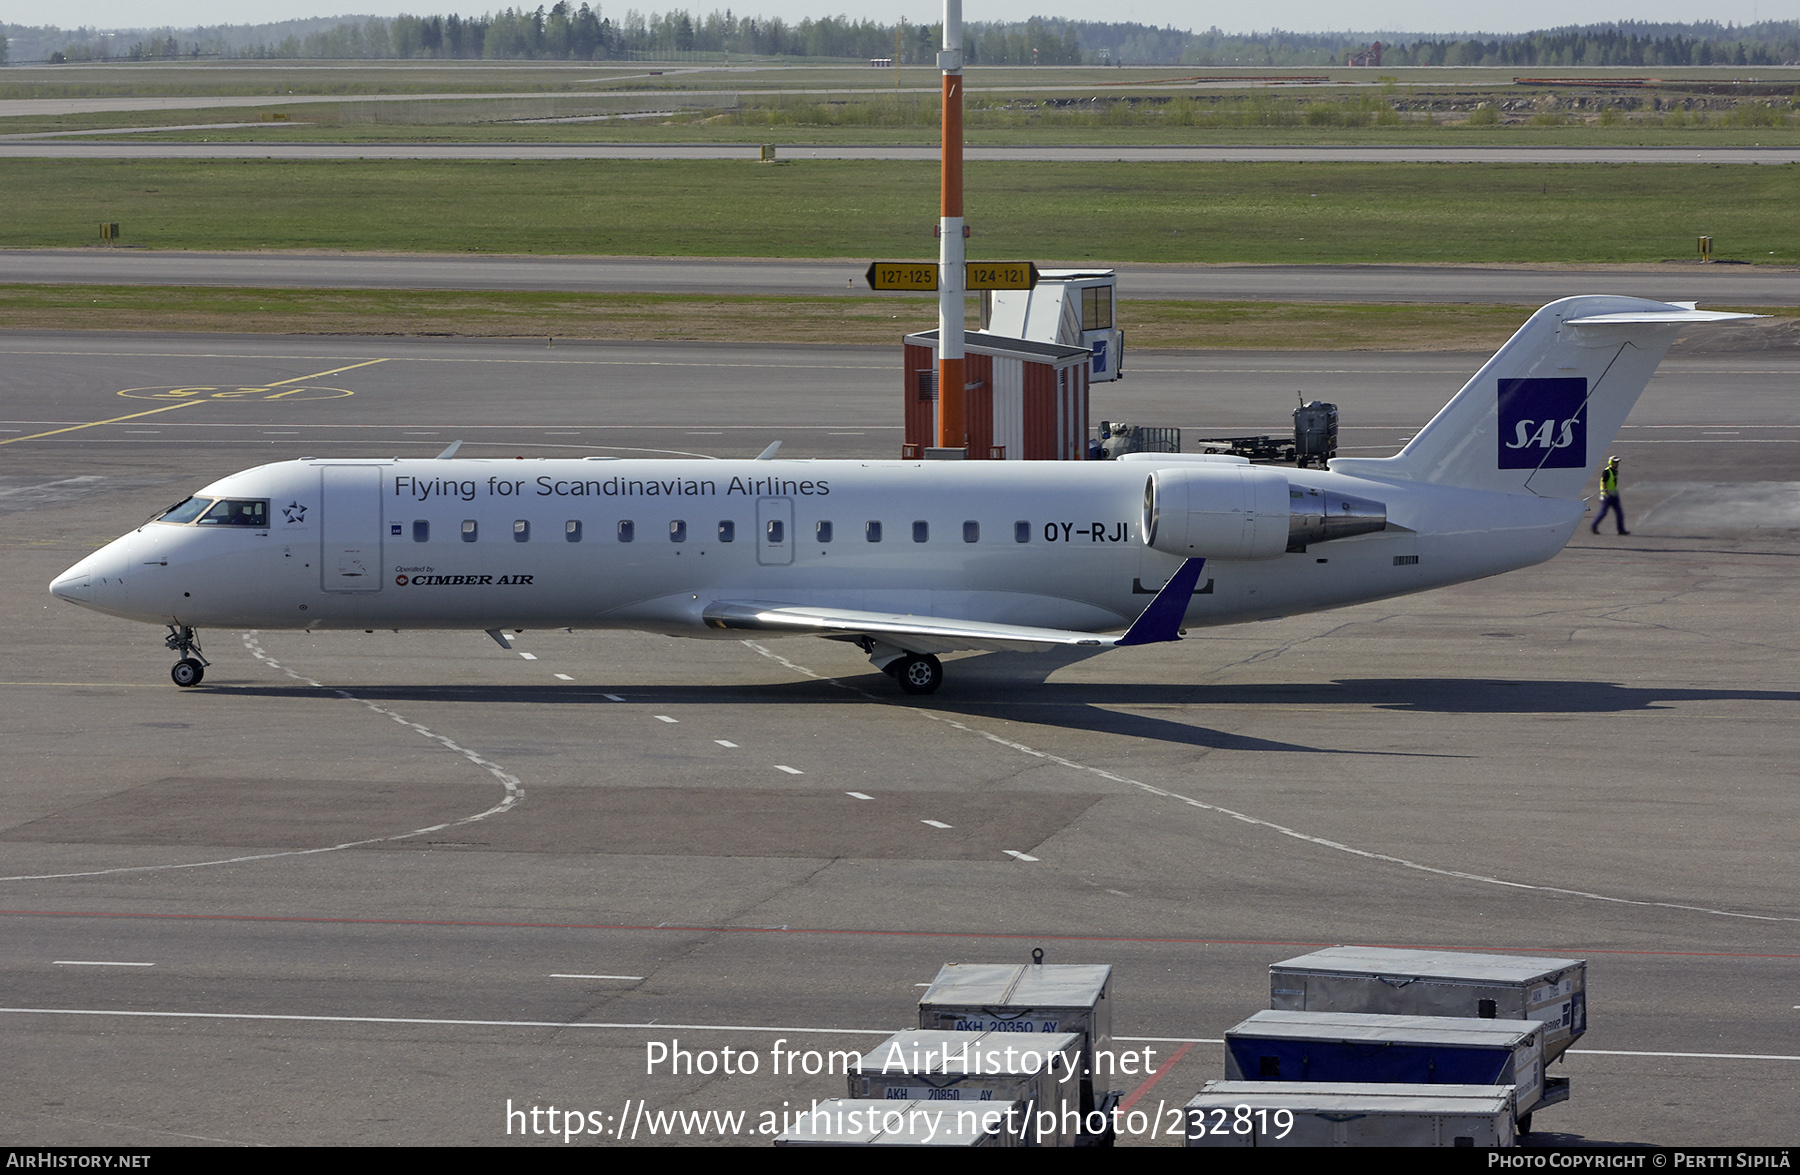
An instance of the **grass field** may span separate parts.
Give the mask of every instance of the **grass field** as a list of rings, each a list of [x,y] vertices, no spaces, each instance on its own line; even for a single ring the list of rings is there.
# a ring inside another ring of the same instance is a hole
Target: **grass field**
[[[286,121],[262,121],[269,108],[248,107],[174,111],[114,112],[27,119],[0,119],[0,135],[84,132],[83,137],[141,142],[522,143],[769,143],[791,148],[834,145],[937,145],[940,131],[934,124],[893,125],[859,121],[728,119],[702,112],[670,118],[442,123],[344,121],[341,103],[283,106]],[[1792,125],[1745,127],[1718,120],[1681,126],[1630,120],[1611,125],[1569,120],[1538,125],[1522,122],[1490,126],[1417,119],[1397,125],[1330,126],[1326,125],[1168,127],[1148,121],[1138,125],[1111,125],[1098,117],[970,126],[965,137],[970,146],[1163,145],[1280,146],[1704,147],[1789,146],[1800,144],[1800,116],[1790,116]],[[162,126],[197,127],[202,129],[147,131],[135,129]],[[254,123],[253,127],[208,124]]]
[[[185,287],[0,285],[0,329],[117,330],[641,340],[737,341],[893,345],[903,333],[935,327],[935,304],[927,298],[825,298],[517,292],[226,289]],[[1521,305],[1400,305],[1124,300],[1119,309],[1131,349],[1234,348],[1431,351],[1496,349],[1537,307]],[[1768,335],[1786,345],[1800,310],[1779,310]]]
[[[398,162],[203,162],[0,160],[0,189],[8,193],[0,247],[80,246],[96,242],[99,222],[120,222],[126,245],[162,249],[316,249],[689,256],[932,258],[937,176],[933,163],[804,160],[770,165],[730,161]],[[1387,262],[1649,262],[1693,257],[1696,235],[1711,234],[1719,259],[1788,263],[1800,260],[1793,213],[1800,196],[1800,167],[1683,165],[1137,164],[986,163],[967,168],[971,258],[1030,258],[1043,263],[1109,261],[1348,263]]]
[[[937,134],[939,77],[932,69],[879,70],[847,65],[672,66],[552,62],[169,62],[9,69],[0,75],[0,104],[21,99],[205,99],[219,104],[201,109],[87,111],[57,114],[0,108],[0,135],[258,121],[278,108],[234,103],[234,98],[281,98],[290,124],[163,133],[184,139],[380,141],[628,141],[928,144]],[[1800,68],[1766,67],[1750,79],[1731,67],[1662,71],[1646,86],[1639,70],[1531,70],[1539,76],[1520,84],[1509,70],[1452,68],[1385,71],[1332,68],[1272,72],[1329,79],[1320,84],[1266,85],[1265,70],[1182,67],[1147,69],[973,67],[967,74],[966,129],[973,144],[1232,144],[1785,145],[1800,141]],[[657,117],[582,121],[588,115],[677,110]],[[383,101],[433,95],[444,101]]]
[[[208,94],[441,92],[567,90],[605,85],[747,91],[823,87],[866,90],[894,88],[937,91],[940,75],[931,65],[876,70],[857,63],[753,62],[734,56],[735,65],[604,61],[418,60],[409,61],[329,60],[122,61],[9,67],[0,78],[0,98],[35,97]],[[1285,76],[1324,79],[1327,85],[1365,87],[1505,87],[1522,73],[1539,78],[1640,78],[1650,73],[1666,84],[1740,80],[1752,73],[1763,84],[1800,84],[1800,66],[1591,67],[1272,67],[1132,66],[1021,67],[970,65],[965,72],[969,89],[1075,86],[1101,90],[1204,85],[1267,89],[1266,79]],[[1278,87],[1309,92],[1313,85]]]

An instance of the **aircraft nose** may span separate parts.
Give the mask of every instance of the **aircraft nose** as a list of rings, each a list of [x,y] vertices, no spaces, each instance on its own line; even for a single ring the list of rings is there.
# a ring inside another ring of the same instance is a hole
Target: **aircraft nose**
[[[58,598],[75,603],[86,603],[92,591],[91,577],[83,570],[84,564],[78,564],[51,581],[49,591]]]
[[[123,608],[126,602],[128,559],[127,540],[120,539],[91,554],[54,579],[49,586],[49,591],[58,598],[87,607],[109,610]]]

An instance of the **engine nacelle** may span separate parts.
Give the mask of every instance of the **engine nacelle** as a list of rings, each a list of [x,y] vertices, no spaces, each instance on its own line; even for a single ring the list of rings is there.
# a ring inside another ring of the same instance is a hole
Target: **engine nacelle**
[[[1292,484],[1280,472],[1264,467],[1229,465],[1157,470],[1147,478],[1141,531],[1146,545],[1172,555],[1232,560],[1267,559],[1317,543],[1386,529],[1386,509],[1384,503]]]

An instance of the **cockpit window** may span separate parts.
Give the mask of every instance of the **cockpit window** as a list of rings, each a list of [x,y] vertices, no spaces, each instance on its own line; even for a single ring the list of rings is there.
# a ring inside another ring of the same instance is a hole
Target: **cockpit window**
[[[190,523],[200,516],[214,502],[210,498],[190,497],[173,506],[158,516],[155,520],[170,523]]]
[[[223,499],[215,502],[197,521],[199,525],[221,525],[266,528],[268,524],[268,502],[260,500],[239,500]]]

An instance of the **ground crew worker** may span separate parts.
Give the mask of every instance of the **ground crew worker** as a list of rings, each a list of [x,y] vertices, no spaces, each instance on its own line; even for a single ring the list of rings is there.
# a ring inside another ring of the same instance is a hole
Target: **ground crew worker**
[[[1601,508],[1590,528],[1591,532],[1597,534],[1599,525],[1609,511],[1613,512],[1619,536],[1631,533],[1626,529],[1618,487],[1618,469],[1621,459],[1616,455],[1610,457],[1600,474],[1601,498]]]

